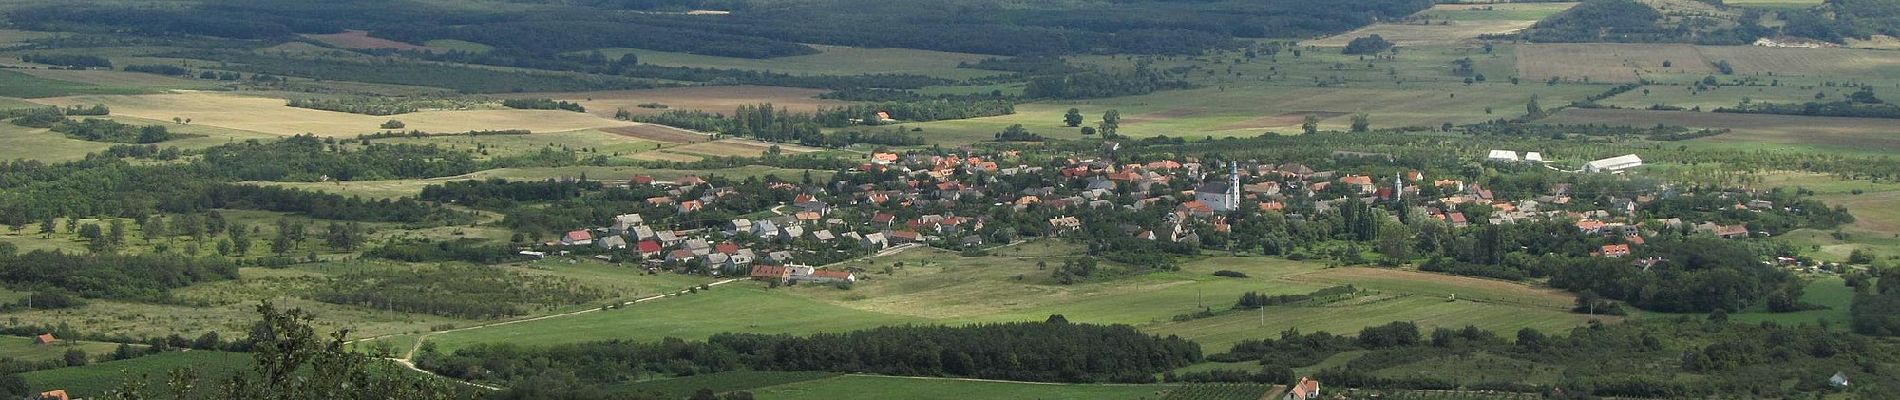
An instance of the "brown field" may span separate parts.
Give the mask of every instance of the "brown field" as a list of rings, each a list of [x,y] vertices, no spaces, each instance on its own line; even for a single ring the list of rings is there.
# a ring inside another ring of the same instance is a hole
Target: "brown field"
[[[357,30],[347,30],[341,33],[329,34],[308,34],[304,36],[339,47],[355,49],[386,49],[409,50],[428,50],[428,47],[402,42],[369,36],[368,32]]]
[[[1900,76],[1900,53],[1872,50],[1775,48],[1755,46],[1698,46],[1679,44],[1535,44],[1520,46],[1516,51],[1519,74],[1527,80],[1542,80],[1555,77],[1575,80],[1587,77],[1594,82],[1635,82],[1640,75],[1659,74],[1680,74],[1703,75],[1718,73],[1712,63],[1725,60],[1730,63],[1736,75],[1773,74],[1777,76],[1831,76],[1888,77]],[[1666,69],[1661,66],[1664,61],[1672,61],[1672,66]]]
[[[1414,24],[1376,24],[1345,33],[1315,40],[1303,41],[1302,45],[1326,47],[1343,47],[1353,39],[1370,36],[1376,34],[1398,46],[1422,46],[1472,44],[1477,43],[1476,37],[1488,34],[1500,34],[1516,32],[1532,26],[1537,21],[1495,20],[1486,21],[1451,21],[1443,25],[1436,23],[1430,25]]]
[[[1516,51],[1519,74],[1526,80],[1539,81],[1554,77],[1575,80],[1587,78],[1593,82],[1636,82],[1640,74],[1659,73],[1715,74],[1710,60],[1705,60],[1696,46],[1679,44],[1533,44],[1519,46]],[[1664,61],[1671,61],[1672,67],[1666,69],[1661,66]]]
[[[733,156],[752,157],[760,155],[775,144],[747,140],[729,139],[718,141],[692,144],[669,148],[668,152],[702,156],[725,157]],[[777,144],[783,153],[792,154],[811,152],[816,150],[795,145],[783,144]]]
[[[675,153],[664,151],[640,152],[630,157],[637,160],[652,161],[689,162],[693,162],[705,159],[699,156]]]
[[[548,110],[495,110],[429,111],[391,116],[374,116],[288,107],[283,99],[211,92],[183,92],[153,95],[80,96],[40,99],[42,103],[60,105],[107,104],[115,115],[169,121],[175,117],[192,119],[193,124],[213,126],[280,135],[311,133],[323,136],[352,136],[375,131],[380,124],[392,118],[405,122],[408,128],[430,132],[463,132],[473,130],[525,129],[536,132],[553,132],[634,125],[632,122],[618,121],[589,114]]]
[[[1314,115],[1323,120],[1351,114],[1346,112],[1328,111],[1294,111],[1271,116],[1255,118],[1246,121],[1222,126],[1215,129],[1224,130],[1231,130],[1276,128],[1301,125],[1307,115]]]
[[[645,140],[666,143],[696,143],[709,141],[712,139],[707,135],[667,126],[652,124],[639,124],[635,125],[600,129],[604,132]]]
[[[1900,122],[1884,119],[1792,116],[1753,114],[1735,114],[1704,112],[1686,112],[1573,108],[1562,111],[1542,122],[1564,124],[1584,123],[1637,126],[1650,126],[1661,124],[1703,128],[1732,129],[1731,133],[1700,139],[1696,141],[1746,143],[1755,142],[1814,145],[1837,148],[1886,149],[1890,151],[1900,151]]]
[[[799,112],[813,112],[822,107],[832,107],[851,104],[847,102],[819,99],[815,97],[827,91],[817,89],[753,86],[696,86],[686,87],[636,90],[558,93],[521,94],[509,96],[520,98],[549,98],[578,102],[595,114],[610,118],[619,108],[638,115],[652,115],[661,113],[667,110],[642,108],[638,104],[657,103],[666,105],[671,109],[698,110],[726,114],[730,114],[739,106],[766,103]]]

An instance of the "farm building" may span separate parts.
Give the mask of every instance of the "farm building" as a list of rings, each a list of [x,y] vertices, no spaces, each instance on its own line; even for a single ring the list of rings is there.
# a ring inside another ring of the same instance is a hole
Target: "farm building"
[[[1600,173],[1613,173],[1637,167],[1643,165],[1643,161],[1637,155],[1631,154],[1588,162],[1585,166],[1585,172]]]
[[[46,334],[37,335],[35,338],[35,343],[39,345],[49,345],[53,344],[57,340],[55,336],[51,333],[44,333]]]
[[[588,245],[594,243],[594,237],[591,231],[585,230],[575,230],[567,233],[560,239],[560,244],[572,246],[577,245]]]
[[[785,267],[789,272],[788,278],[793,281],[824,283],[847,282],[855,282],[856,278],[854,274],[844,271],[820,270],[810,266],[796,265],[789,265]]]
[[[1526,152],[1522,161],[1529,162],[1541,163],[1545,161],[1540,152]]]
[[[1508,150],[1490,150],[1487,156],[1487,161],[1514,162],[1519,161],[1518,153],[1516,151]]]
[[[1283,400],[1302,400],[1315,399],[1320,397],[1320,388],[1319,381],[1306,377],[1302,377],[1296,384],[1290,387],[1288,393],[1284,396]]]

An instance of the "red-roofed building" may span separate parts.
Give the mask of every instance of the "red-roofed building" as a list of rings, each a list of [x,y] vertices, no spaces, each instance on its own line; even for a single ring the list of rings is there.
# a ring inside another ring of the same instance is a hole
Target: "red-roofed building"
[[[688,175],[677,180],[676,183],[681,186],[695,186],[705,184],[705,180],[694,175]]]
[[[35,337],[35,343],[39,345],[51,345],[57,341],[56,337],[51,333],[44,333]]]
[[[38,395],[38,399],[45,400],[70,400],[69,394],[64,390],[51,390],[42,392]]]
[[[1631,254],[1631,250],[1630,245],[1625,244],[1602,245],[1600,255],[1604,257],[1623,257]]]
[[[629,185],[651,185],[655,180],[652,176],[648,175],[637,175],[629,181]]]
[[[877,213],[871,218],[871,222],[876,225],[890,226],[891,224],[895,222],[896,216],[888,213]]]
[[[636,244],[636,249],[643,257],[648,258],[659,257],[662,253],[662,246],[657,240],[642,240]]]
[[[892,231],[889,236],[890,241],[894,243],[912,243],[921,241],[921,233],[910,231]]]
[[[688,200],[690,201],[681,202],[678,206],[678,211],[682,214],[696,212],[702,210],[704,206],[703,202],[696,200]]]
[[[588,245],[593,243],[594,237],[590,231],[586,230],[575,230],[567,233],[560,239],[560,244],[565,245]]]
[[[740,247],[736,244],[729,242],[723,242],[714,245],[714,251],[729,255],[738,254]]]
[[[1283,400],[1305,400],[1320,398],[1320,386],[1319,382],[1308,377],[1302,377],[1298,382],[1289,389]]]
[[[791,268],[781,266],[759,265],[753,267],[749,275],[750,279],[771,281],[772,280],[790,280]]]

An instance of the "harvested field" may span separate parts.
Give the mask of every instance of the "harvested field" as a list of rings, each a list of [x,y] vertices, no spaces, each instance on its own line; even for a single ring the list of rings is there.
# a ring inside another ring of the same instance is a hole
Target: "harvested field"
[[[687,162],[693,162],[703,160],[703,157],[692,155],[675,153],[664,151],[655,151],[653,152],[646,152],[635,154],[630,157],[637,160],[652,161]]]
[[[850,103],[841,101],[819,99],[815,97],[827,91],[818,89],[754,86],[697,86],[687,87],[635,90],[564,93],[546,93],[510,95],[519,98],[549,98],[578,102],[583,105],[592,113],[610,118],[618,109],[625,109],[636,115],[656,115],[668,110],[637,107],[641,104],[654,103],[666,105],[670,109],[698,110],[730,115],[738,106],[768,103],[797,112],[815,112],[818,108],[841,106]]]
[[[1582,123],[1639,126],[1652,126],[1660,124],[1702,128],[1733,129],[1731,133],[1700,139],[1693,141],[1744,144],[1770,143],[1792,145],[1808,145],[1831,149],[1887,152],[1900,151],[1900,123],[1887,119],[1792,116],[1757,114],[1737,114],[1702,112],[1686,112],[1571,108],[1563,111],[1543,121],[1548,123],[1571,124]]]
[[[369,32],[357,30],[347,30],[341,33],[329,34],[307,34],[303,36],[340,47],[354,49],[385,49],[408,50],[429,50],[429,47],[369,36]]]
[[[1535,20],[1469,20],[1467,21],[1449,21],[1445,24],[1433,23],[1429,25],[1419,24],[1376,24],[1338,35],[1302,42],[1302,45],[1326,47],[1343,47],[1353,39],[1370,36],[1376,34],[1399,46],[1419,46],[1442,45],[1475,44],[1479,36],[1490,34],[1503,34],[1517,32],[1533,25]]]
[[[590,114],[548,110],[497,110],[429,111],[391,116],[374,116],[288,107],[283,99],[208,92],[185,92],[172,94],[144,95],[77,96],[42,99],[42,103],[60,105],[104,104],[111,107],[114,115],[168,121],[174,118],[189,118],[196,124],[282,135],[311,133],[323,136],[351,136],[375,131],[380,124],[392,118],[405,122],[408,128],[430,132],[463,132],[473,130],[525,129],[536,132],[552,132],[634,125],[634,123],[598,117]]]
[[[728,157],[732,156],[749,157],[756,157],[766,151],[775,144],[744,140],[729,139],[713,142],[699,143],[669,148],[667,152],[717,157]],[[794,145],[778,144],[782,152],[792,154],[809,152],[815,150]]]
[[[623,136],[664,143],[696,143],[709,141],[712,139],[707,135],[668,126],[652,124],[639,124],[635,125],[600,129],[601,131]]]
[[[1705,60],[1696,46],[1680,44],[1536,44],[1519,46],[1516,53],[1519,73],[1525,80],[1540,81],[1555,77],[1571,80],[1588,79],[1593,82],[1636,82],[1641,74],[1660,73],[1712,74],[1716,72],[1710,60]],[[1661,67],[1665,61],[1673,64],[1668,68]]]

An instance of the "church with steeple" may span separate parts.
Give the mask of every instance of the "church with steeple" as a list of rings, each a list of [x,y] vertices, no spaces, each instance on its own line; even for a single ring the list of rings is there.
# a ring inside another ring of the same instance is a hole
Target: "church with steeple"
[[[1238,163],[1230,163],[1230,172],[1227,180],[1211,180],[1204,183],[1197,188],[1195,194],[1196,200],[1207,205],[1216,212],[1229,212],[1240,208],[1242,186],[1239,179],[1238,168]]]

